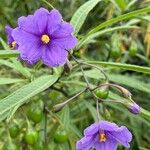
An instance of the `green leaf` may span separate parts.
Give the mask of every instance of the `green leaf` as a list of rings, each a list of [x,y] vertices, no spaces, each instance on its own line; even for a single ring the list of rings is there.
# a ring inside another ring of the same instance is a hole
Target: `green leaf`
[[[92,34],[86,36],[82,39],[79,41],[77,48],[78,49],[84,45],[90,43],[92,41],[94,41],[92,40],[98,37],[106,34],[112,32],[120,30],[135,29],[139,27],[135,26],[131,26],[123,25],[125,26],[121,26],[105,29]]]
[[[144,116],[144,118],[149,120],[150,122],[150,112],[149,111],[142,108],[141,109],[141,113],[140,113],[143,118]]]
[[[120,10],[124,11],[127,5],[125,0],[111,0],[116,6],[117,4],[117,6]]]
[[[106,21],[102,23],[90,31],[88,34],[91,34],[96,32],[103,28],[104,28],[120,21],[124,20],[129,19],[138,15],[148,12],[150,12],[150,7],[146,8],[145,8],[133,11],[126,14],[121,15],[117,17]]]
[[[85,105],[91,114],[94,120],[97,121],[98,120],[97,115],[96,108],[90,103],[86,101],[84,101]],[[101,117],[101,116],[100,115],[100,117]]]
[[[65,106],[63,110],[62,111],[61,118],[62,122],[66,129],[68,129],[70,125],[70,110],[68,106]]]
[[[53,75],[46,75],[48,76],[43,76],[24,86],[14,92],[5,98],[1,100],[0,101],[0,115],[4,114],[10,110],[14,109],[14,107],[18,106],[19,104],[19,106],[28,101],[28,99],[43,91],[48,88],[57,81],[58,77],[59,76]]]
[[[0,64],[3,65],[4,65],[13,69],[15,69],[15,65],[7,60],[0,59]]]
[[[17,50],[0,50],[0,58],[5,58],[18,57],[19,53]]]
[[[0,42],[5,50],[10,49],[6,42],[0,37]]]
[[[3,65],[4,65],[11,68],[16,70],[20,73],[27,78],[29,78],[30,80],[31,74],[29,70],[31,69],[24,67],[23,66],[21,63],[22,62],[20,62],[15,58],[11,58],[11,61],[14,63],[12,63],[8,60],[6,60],[0,59],[0,64]]]
[[[8,66],[12,68],[17,70],[19,72],[24,76],[27,78],[30,78],[31,76],[31,74],[27,68],[23,67],[23,66],[20,62],[15,59],[17,58],[13,59],[12,57],[17,57],[19,54],[20,53],[16,50],[6,50],[10,48],[8,46],[2,38],[0,38],[0,41],[4,49],[7,49],[5,50],[0,50],[0,58],[12,58],[12,60],[14,64],[10,64],[10,62],[5,62],[7,61],[0,60],[0,63]]]
[[[139,79],[135,76],[136,77],[127,76],[129,75],[124,75],[114,74],[110,73],[109,75],[108,73],[108,79],[109,77],[110,81],[112,81],[116,83],[125,85],[129,87],[131,87],[138,90],[143,92],[150,93],[150,85],[149,85],[143,81]],[[104,79],[104,77],[100,72],[100,71],[96,69],[91,69],[93,70],[85,70],[84,73],[85,73],[87,77],[95,79],[100,80]],[[74,80],[75,76],[76,77],[82,76],[82,73],[81,72],[77,72],[69,76],[69,79],[71,79],[70,81]]]
[[[129,2],[126,7],[126,10],[129,10],[131,6],[132,6],[136,3],[137,3],[138,0],[133,0]]]
[[[75,13],[72,18],[70,22],[71,22],[74,27],[75,31],[75,34],[77,34],[82,26],[89,12],[95,7],[97,3],[101,1],[102,0],[90,0],[88,1],[81,6],[79,8]]]
[[[23,82],[25,80],[21,79],[17,79],[5,78],[0,78],[0,85],[11,84],[19,82]]]
[[[30,69],[26,67],[23,66],[20,61],[19,61],[15,58],[11,58],[12,63],[13,61],[14,67],[15,69],[24,76],[25,76],[25,77],[30,79],[31,77]]]
[[[95,61],[86,61],[87,63],[92,64],[96,64],[101,66],[117,68],[122,69],[129,70],[137,72],[145,73],[146,74],[150,74],[150,68],[148,67],[144,67],[136,65],[126,64],[121,63],[109,62]]]
[[[125,75],[111,74],[110,73],[109,77],[111,81],[121,84],[126,85],[126,86],[131,87],[135,89],[139,90],[143,92],[150,93],[150,92],[149,88],[150,90],[150,85],[149,85],[145,83],[140,80],[137,79],[137,78]]]
[[[85,73],[87,77],[92,78],[99,80],[105,79],[104,78],[104,77],[99,70],[95,69],[90,69],[92,70],[85,70],[84,73]],[[78,71],[79,72],[75,72],[75,73],[70,75],[70,76],[68,77],[73,80],[70,80],[70,81],[74,80],[75,77],[78,77],[83,75],[82,72]],[[79,82],[79,81],[78,80],[78,82]],[[84,85],[85,85],[85,84],[84,83]]]
[[[131,125],[135,128],[133,128],[132,131],[133,132],[138,145],[139,146],[141,146],[141,137],[137,136],[139,135],[139,132],[136,128],[138,123],[139,124],[141,123],[139,121],[136,117],[136,119],[130,116],[129,117]]]
[[[16,106],[7,113],[7,110],[5,114],[6,114],[7,120],[6,121],[9,122],[19,107],[19,105]],[[6,113],[7,113],[7,114]],[[4,118],[5,119],[5,118]]]

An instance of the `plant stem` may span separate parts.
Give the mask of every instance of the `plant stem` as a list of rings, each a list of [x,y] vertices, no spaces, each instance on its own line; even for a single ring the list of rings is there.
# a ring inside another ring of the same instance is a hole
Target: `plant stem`
[[[84,72],[82,65],[88,65],[86,64],[85,64],[81,62],[80,62],[71,54],[70,54],[75,61],[80,67],[82,74],[87,85],[87,88],[93,96],[96,103],[96,109],[98,122],[100,119],[99,107],[99,103],[100,101],[99,100],[101,99],[98,99],[94,92],[91,88],[90,84]],[[106,75],[105,77],[107,79],[108,79]]]
[[[58,112],[59,111],[67,104],[75,98],[77,97],[86,91],[88,88],[85,88],[85,89],[81,91],[72,97],[65,101],[54,106],[53,109],[54,107],[54,112]]]
[[[44,106],[43,110],[44,114],[44,119],[43,123],[44,129],[44,150],[47,150],[47,112],[46,107],[47,109],[47,104],[45,100],[44,102]]]

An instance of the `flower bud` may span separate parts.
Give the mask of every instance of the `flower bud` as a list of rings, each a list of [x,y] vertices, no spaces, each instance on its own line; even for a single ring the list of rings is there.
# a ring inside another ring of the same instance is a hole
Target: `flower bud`
[[[133,103],[129,103],[127,107],[128,107],[129,111],[134,114],[139,114],[140,113],[140,109],[139,105],[137,105],[134,101]]]

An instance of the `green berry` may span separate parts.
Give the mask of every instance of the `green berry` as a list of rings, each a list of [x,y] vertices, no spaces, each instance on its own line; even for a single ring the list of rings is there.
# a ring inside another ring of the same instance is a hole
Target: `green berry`
[[[111,56],[115,59],[117,59],[121,57],[121,51],[118,49],[112,49],[111,52]]]
[[[32,131],[27,131],[25,134],[24,139],[27,144],[32,145],[36,144],[38,140],[38,132],[36,131],[30,130]]]
[[[41,108],[36,107],[38,108],[33,108],[28,111],[27,114],[27,115],[29,118],[30,119],[35,123],[37,123],[41,122],[43,115],[43,110],[42,112]]]
[[[106,99],[107,98],[109,93],[108,89],[99,89],[101,88],[97,89],[95,93],[97,97],[98,97],[102,99]]]
[[[137,45],[135,41],[132,41],[131,45],[129,49],[129,54],[132,58],[133,57],[136,55],[138,49]]]
[[[63,143],[67,141],[68,140],[68,136],[67,132],[63,129],[58,129],[55,134],[54,137],[54,141],[57,143]]]
[[[18,126],[19,125],[13,124],[11,126],[10,124],[9,131],[10,135],[12,138],[16,138],[19,134],[20,130]]]

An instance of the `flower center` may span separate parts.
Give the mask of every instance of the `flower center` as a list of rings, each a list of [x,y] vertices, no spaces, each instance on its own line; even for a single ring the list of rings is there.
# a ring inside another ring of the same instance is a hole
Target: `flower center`
[[[14,41],[11,43],[11,48],[15,49],[13,48],[15,48],[17,43]]]
[[[106,137],[105,133],[100,133],[99,136],[99,141],[101,142],[105,142],[106,141]]]
[[[41,40],[43,43],[48,44],[50,41],[50,37],[48,35],[44,34],[43,36],[42,34]]]

